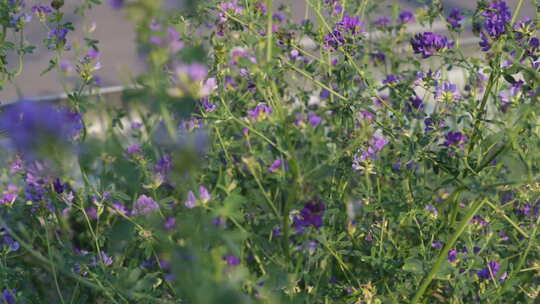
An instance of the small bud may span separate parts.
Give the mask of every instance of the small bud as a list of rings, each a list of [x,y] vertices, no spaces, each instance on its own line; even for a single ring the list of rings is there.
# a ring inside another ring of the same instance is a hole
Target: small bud
[[[51,4],[51,8],[52,7],[57,10],[59,10],[62,6],[63,8],[64,2],[64,0],[53,0]]]

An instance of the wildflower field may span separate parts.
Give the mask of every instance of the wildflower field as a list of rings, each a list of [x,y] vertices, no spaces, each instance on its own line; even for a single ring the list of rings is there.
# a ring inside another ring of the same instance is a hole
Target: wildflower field
[[[98,23],[81,30],[66,19],[68,1],[0,0],[0,304],[33,303],[524,303],[540,303],[540,89],[538,25],[540,6],[537,0],[479,0],[469,9],[449,8],[438,0],[419,0],[417,10],[402,9],[397,1],[344,0],[218,0],[184,1],[175,9],[165,8],[160,0],[77,0],[74,14],[84,17],[99,5],[120,11],[136,30],[137,50],[145,72],[131,77],[116,101],[101,89],[101,44],[92,35]],[[41,23],[42,44],[50,61],[41,74],[58,74],[66,98],[3,100],[2,94],[32,62],[26,59],[37,47],[27,41],[25,29],[30,24]],[[84,43],[72,43],[76,31],[83,30]],[[292,17],[299,4],[304,18]]]

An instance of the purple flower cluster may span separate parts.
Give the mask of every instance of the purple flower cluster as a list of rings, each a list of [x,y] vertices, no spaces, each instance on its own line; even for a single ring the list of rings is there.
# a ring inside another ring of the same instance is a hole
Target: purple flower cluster
[[[66,24],[62,25],[58,25],[58,26],[51,29],[48,35],[48,41],[49,39],[48,48],[52,50],[57,49],[61,49],[65,47],[66,47],[67,41],[67,35],[72,28]]]
[[[363,25],[359,18],[360,17],[351,17],[345,14],[340,21],[336,23],[332,31],[324,37],[324,45],[326,49],[331,50],[337,50],[339,47],[344,45],[349,37],[353,37],[364,32],[362,30]]]
[[[495,40],[501,36],[506,33],[506,27],[511,22],[512,14],[507,5],[506,2],[501,0],[502,1],[495,1],[491,2],[486,10],[481,14],[484,18],[484,30],[480,34],[481,41],[479,44],[482,48],[483,51],[488,51],[491,47],[491,43],[490,39]]]
[[[464,18],[464,17],[459,9],[453,9],[450,13],[448,17],[446,19],[447,22],[451,25],[452,29],[457,29],[461,28],[461,23],[460,23]]]
[[[452,132],[448,132],[445,136],[445,140],[443,144],[443,145],[447,147],[456,146],[462,149],[463,149],[463,143],[465,143],[468,139],[468,137],[457,131],[455,132],[450,131]]]
[[[120,9],[123,8],[125,0],[109,0],[109,4],[112,8],[116,9]]]
[[[415,54],[421,54],[423,58],[427,58],[434,55],[438,52],[453,47],[454,43],[448,41],[447,37],[437,34],[430,32],[425,32],[417,34],[412,38],[410,42],[412,46],[413,50]]]
[[[4,130],[8,135],[14,148],[21,153],[27,160],[35,158],[40,151],[45,146],[58,148],[66,146],[78,133],[82,129],[81,114],[56,107],[51,104],[43,102],[20,101],[7,108],[2,114],[2,118],[0,121],[0,130]]]
[[[399,22],[402,24],[415,22],[416,19],[415,18],[412,12],[408,11],[402,11],[399,15]]]
[[[253,109],[248,111],[248,116],[252,119],[258,121],[260,121],[266,119],[272,112],[272,108],[265,104],[266,103],[262,103],[258,105]]]
[[[146,215],[151,213],[160,209],[160,207],[157,202],[155,202],[152,198],[145,195],[141,195],[134,204],[132,214],[135,215]]]
[[[15,296],[16,294],[16,290],[14,289],[11,290],[7,289],[2,291],[2,296],[0,299],[1,300],[6,304],[16,304],[16,300]]]
[[[476,272],[477,275],[480,280],[485,280],[496,277],[498,273],[500,268],[500,264],[495,261],[490,261],[487,265],[487,266],[480,270]]]
[[[48,14],[52,13],[52,8],[42,5],[36,5],[32,7],[31,11],[35,14],[37,15],[40,20],[44,21],[45,19]]]
[[[363,168],[361,164],[364,161],[369,158],[375,159],[377,153],[381,151],[388,142],[388,140],[382,137],[378,136],[373,136],[368,147],[366,151],[363,151],[360,155],[356,154],[353,159],[353,163],[352,168],[355,170],[360,170]]]
[[[210,193],[206,187],[200,184],[199,189],[199,197],[200,201],[204,204],[211,200],[212,198],[211,194]],[[197,206],[197,199],[193,191],[189,190],[187,194],[187,198],[184,204],[187,208],[191,209]]]
[[[457,85],[454,84],[449,82],[443,82],[441,86],[436,86],[435,91],[435,98],[438,100],[443,100],[449,102],[458,100],[461,98],[458,92]]]
[[[304,229],[310,226],[319,229],[323,224],[323,218],[326,207],[324,203],[316,200],[306,203],[303,208],[298,215],[294,217],[293,224],[294,229],[295,228],[296,232],[300,234],[304,232]]]
[[[498,38],[502,35],[506,33],[506,28],[507,24],[511,21],[512,15],[505,1],[494,1],[489,4],[488,8],[484,11],[482,15],[485,19],[484,20],[484,29],[489,36],[494,39]]]
[[[223,256],[223,259],[227,264],[230,267],[235,267],[239,265],[240,265],[241,261],[239,258],[234,255],[230,254]]]

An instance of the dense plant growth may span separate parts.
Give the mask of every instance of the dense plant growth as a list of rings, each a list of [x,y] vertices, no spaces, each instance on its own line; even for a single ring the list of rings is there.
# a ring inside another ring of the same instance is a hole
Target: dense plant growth
[[[540,135],[538,19],[518,18],[524,2],[479,1],[474,11],[447,10],[436,0],[414,12],[376,1],[305,0],[305,19],[295,21],[288,6],[278,6],[270,0],[189,1],[178,11],[162,9],[158,0],[83,0],[75,12],[83,17],[97,4],[120,10],[135,24],[140,54],[148,68],[124,92],[119,103],[99,94],[100,47],[89,27],[84,34],[86,45],[72,45],[73,24],[65,21],[65,1],[0,0],[0,88],[10,84],[24,70],[25,56],[35,49],[25,41],[24,29],[30,21],[43,24],[43,43],[50,51],[50,67],[42,72],[76,76],[77,81],[63,83],[68,95],[67,102],[55,103],[21,100],[0,108],[0,303],[518,303],[532,303],[538,298],[540,282]],[[471,27],[478,39],[472,52],[464,54],[460,39]],[[79,54],[76,61],[66,61],[66,54]]]

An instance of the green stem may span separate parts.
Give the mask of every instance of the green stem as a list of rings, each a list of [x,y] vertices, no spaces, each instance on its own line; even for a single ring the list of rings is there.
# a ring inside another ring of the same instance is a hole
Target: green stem
[[[266,61],[270,63],[272,56],[272,50],[273,42],[272,44],[273,36],[272,27],[273,23],[272,14],[272,6],[273,0],[268,0],[266,1],[267,7],[267,33],[266,57]]]
[[[533,244],[536,239],[536,235],[538,231],[538,227],[540,226],[540,217],[538,217],[531,234],[528,242],[527,247],[524,252],[521,256],[517,266],[513,272],[509,274],[509,277],[505,281],[502,287],[497,289],[497,293],[494,298],[490,303],[495,303],[500,296],[504,293],[509,286],[512,281],[514,276],[518,273],[522,271],[527,256],[532,247]]]
[[[468,211],[450,239],[442,250],[434,265],[428,275],[424,279],[422,283],[410,304],[415,304],[419,302],[423,296],[426,290],[429,286],[433,279],[440,269],[444,261],[446,260],[449,250],[454,247],[455,244],[468,225],[470,221],[475,215],[482,207],[486,201],[484,198],[470,207]]]

